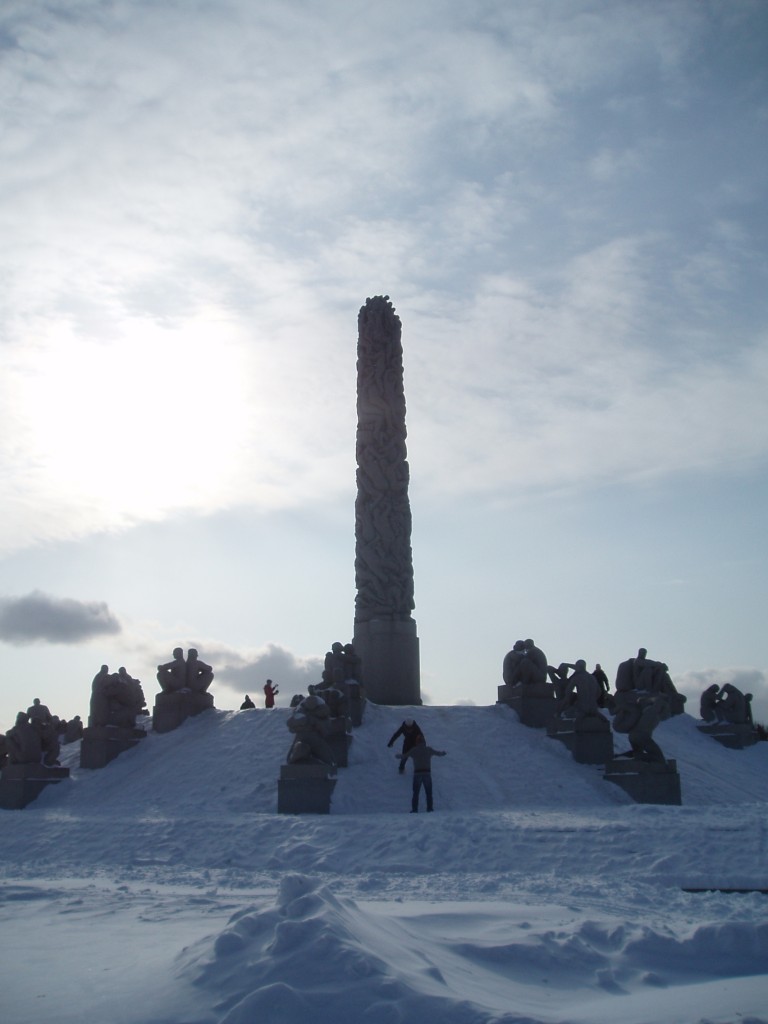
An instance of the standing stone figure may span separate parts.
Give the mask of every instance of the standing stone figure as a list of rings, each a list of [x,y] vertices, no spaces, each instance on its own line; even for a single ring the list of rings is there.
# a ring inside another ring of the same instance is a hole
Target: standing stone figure
[[[366,300],[358,316],[357,405],[358,419],[356,449],[357,465],[357,495],[355,507],[356,556],[355,561],[356,589],[354,648],[361,660],[362,682],[370,699],[378,703],[399,705],[420,704],[419,652],[415,621],[410,617],[415,604],[411,542],[411,514],[408,496],[409,470],[407,459],[401,335],[401,323],[387,295]]]

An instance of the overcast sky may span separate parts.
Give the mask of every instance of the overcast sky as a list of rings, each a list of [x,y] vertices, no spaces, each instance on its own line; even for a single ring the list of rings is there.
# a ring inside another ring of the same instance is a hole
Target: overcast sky
[[[195,646],[214,669],[216,706],[231,707],[275,677],[284,699],[314,680],[324,651],[353,634],[357,311],[368,296],[389,295],[403,323],[416,601],[425,701],[493,703],[504,654],[518,638],[533,637],[554,664],[582,657],[614,670],[641,645],[669,667],[695,714],[702,686],[728,680],[755,694],[756,717],[768,720],[768,657],[765,644],[768,313],[766,170],[768,163],[768,6],[761,0],[545,0],[430,0],[376,4],[351,0],[5,0],[0,10],[0,452],[3,498],[0,537],[0,729],[37,695],[61,716],[87,715],[91,679],[104,661],[140,677],[152,704],[155,666],[177,645]]]

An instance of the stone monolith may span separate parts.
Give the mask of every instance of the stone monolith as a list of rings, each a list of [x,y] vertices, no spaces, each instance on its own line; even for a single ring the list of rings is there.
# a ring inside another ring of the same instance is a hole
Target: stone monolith
[[[368,699],[381,705],[420,705],[419,641],[412,613],[415,604],[411,542],[411,513],[408,495],[409,469],[406,454],[405,404],[400,320],[386,295],[367,299],[358,316],[357,403],[357,495],[355,507],[356,556],[355,561],[356,589],[354,647],[361,660],[362,681]]]

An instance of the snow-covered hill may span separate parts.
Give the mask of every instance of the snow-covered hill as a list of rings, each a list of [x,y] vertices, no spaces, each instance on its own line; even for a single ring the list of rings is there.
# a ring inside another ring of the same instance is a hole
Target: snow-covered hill
[[[88,1016],[105,1022],[191,1024],[351,1020],[463,1024],[485,1021],[707,1021],[760,1020],[768,970],[768,898],[760,893],[691,893],[691,889],[768,889],[768,743],[734,752],[701,734],[687,714],[662,723],[656,735],[666,755],[677,759],[682,781],[683,807],[640,806],[602,776],[602,768],[577,764],[561,743],[521,724],[504,706],[394,708],[369,705],[337,781],[330,816],[276,815],[278,772],[290,742],[285,709],[204,713],[170,734],[153,735],[100,771],[80,770],[75,747],[64,748],[73,776],[21,812],[0,812],[3,836],[0,970],[7,1024],[38,1022],[43,1005],[64,1022]],[[410,713],[417,719],[431,745],[448,753],[434,763],[436,814],[410,815],[410,773],[401,777],[388,738]]]

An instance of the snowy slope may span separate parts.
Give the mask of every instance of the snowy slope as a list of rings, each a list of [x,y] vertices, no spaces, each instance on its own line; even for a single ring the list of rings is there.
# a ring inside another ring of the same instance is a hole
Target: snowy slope
[[[768,898],[760,894],[688,893],[691,888],[768,888],[766,799],[767,743],[732,752],[699,733],[689,715],[663,722],[656,735],[666,755],[677,759],[682,779],[683,807],[637,806],[595,766],[577,765],[561,743],[522,725],[506,706],[397,708],[368,706],[363,725],[355,731],[348,769],[340,769],[330,816],[276,815],[276,780],[290,741],[284,709],[205,713],[170,734],[153,735],[99,772],[78,769],[76,748],[64,748],[73,776],[21,812],[4,812],[0,931],[6,940],[0,956],[6,1024],[32,1024],[55,995],[57,1021],[93,1019],[130,1024],[194,1024],[349,1020],[463,1024],[522,1021],[706,1021],[761,1020],[768,969]],[[410,815],[410,776],[400,776],[387,740],[408,713],[417,718],[431,745],[448,753],[434,762],[436,814]]]

